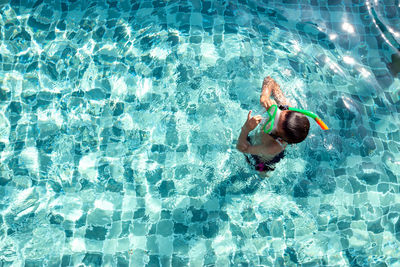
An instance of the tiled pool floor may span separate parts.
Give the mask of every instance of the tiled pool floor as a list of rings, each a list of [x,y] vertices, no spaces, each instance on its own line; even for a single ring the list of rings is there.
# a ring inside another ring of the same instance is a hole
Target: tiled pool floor
[[[399,49],[400,10],[397,1],[147,1],[14,1],[0,6],[0,266],[317,266],[399,266],[400,224],[399,166],[400,158],[400,83],[387,66]],[[298,107],[312,110],[321,116],[332,130],[322,133],[314,123],[307,141],[289,148],[286,156],[267,179],[253,172],[235,146],[239,131],[249,109],[258,110],[258,98],[263,76],[272,75],[281,85],[289,99]]]

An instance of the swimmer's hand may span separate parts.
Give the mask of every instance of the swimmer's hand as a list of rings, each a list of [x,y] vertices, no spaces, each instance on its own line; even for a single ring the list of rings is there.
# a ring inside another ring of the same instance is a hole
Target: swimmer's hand
[[[268,77],[264,78],[262,88],[262,92],[260,96],[260,104],[265,107],[266,110],[268,110],[270,106],[271,106],[277,103],[272,99],[271,100],[271,95],[272,91],[277,84],[269,75]]]
[[[248,135],[250,131],[254,130],[261,121],[262,117],[259,115],[252,117],[251,116],[252,111],[249,111],[246,122],[244,124],[241,130],[241,131],[236,148],[240,151],[244,153],[248,153],[248,149],[252,146],[251,145],[247,140]]]
[[[257,115],[253,117],[251,115],[252,111],[250,110],[248,114],[247,119],[243,127],[244,128],[249,132],[254,130],[261,121],[262,119],[263,118],[259,115]]]
[[[266,98],[262,96],[260,98],[260,104],[267,110],[273,105],[277,103],[272,99],[270,98]]]

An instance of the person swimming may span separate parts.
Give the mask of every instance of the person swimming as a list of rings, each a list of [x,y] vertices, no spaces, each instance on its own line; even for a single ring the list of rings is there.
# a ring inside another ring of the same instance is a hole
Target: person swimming
[[[318,116],[311,112],[289,107],[290,105],[276,81],[269,76],[264,79],[260,99],[260,104],[265,108],[267,116],[258,115],[251,117],[251,109],[248,114],[247,119],[243,126],[236,146],[238,150],[252,156],[247,156],[247,161],[253,165],[257,171],[264,172],[274,170],[274,165],[284,157],[284,150],[288,144],[294,144],[302,142],[308,135],[310,124],[307,116],[314,118],[323,130],[329,129]],[[260,130],[250,137],[249,133],[255,129],[259,125],[261,125]],[[272,94],[274,99],[270,99]]]

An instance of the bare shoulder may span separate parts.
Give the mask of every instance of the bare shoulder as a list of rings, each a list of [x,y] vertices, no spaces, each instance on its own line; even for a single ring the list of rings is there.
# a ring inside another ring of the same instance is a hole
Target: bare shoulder
[[[276,155],[280,153],[284,150],[280,144],[274,140],[274,143],[272,147],[271,148],[271,154]]]
[[[274,138],[267,134],[264,134],[262,141],[263,145],[268,149],[268,154],[270,155],[274,155],[278,154],[284,150],[282,147]]]

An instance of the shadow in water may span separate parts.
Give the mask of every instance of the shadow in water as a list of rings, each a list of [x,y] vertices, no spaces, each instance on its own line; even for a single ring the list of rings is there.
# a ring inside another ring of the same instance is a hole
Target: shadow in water
[[[391,63],[390,61],[387,65],[390,71],[393,75],[395,78],[400,72],[400,49],[397,54],[392,54],[391,59]]]

